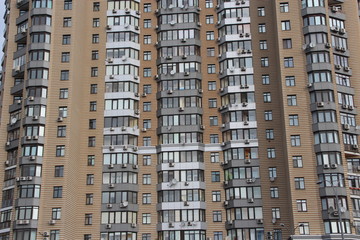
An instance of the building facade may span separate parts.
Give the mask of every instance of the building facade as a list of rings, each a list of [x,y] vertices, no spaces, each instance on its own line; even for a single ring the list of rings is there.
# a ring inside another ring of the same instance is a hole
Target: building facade
[[[360,86],[360,53],[359,6],[357,0],[304,0],[300,1],[248,0],[5,0],[6,10],[0,94],[0,159],[1,198],[0,219],[0,240],[83,240],[205,240],[360,239],[360,156],[358,143],[357,108],[360,104],[358,93]]]

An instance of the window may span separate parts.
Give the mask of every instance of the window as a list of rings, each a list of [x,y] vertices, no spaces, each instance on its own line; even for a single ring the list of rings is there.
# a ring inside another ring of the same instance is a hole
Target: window
[[[299,146],[301,145],[300,136],[301,135],[291,135],[291,146]]]
[[[206,15],[206,24],[214,24],[214,16],[212,15]]]
[[[98,75],[98,68],[96,67],[91,67],[91,77],[97,77]]]
[[[297,177],[294,179],[295,183],[295,189],[299,190],[301,189],[305,189],[305,182],[303,177]]]
[[[143,122],[143,128],[146,129],[150,129],[151,127],[151,120],[149,119],[144,119]]]
[[[274,130],[272,129],[266,129],[266,139],[269,140],[273,140],[274,138]]]
[[[72,25],[72,21],[71,17],[66,17],[64,18],[63,19],[63,27],[71,27]]]
[[[222,212],[220,211],[213,211],[213,222],[221,222],[222,220]]]
[[[55,220],[60,220],[61,218],[61,208],[52,208],[52,218],[50,219]]]
[[[272,208],[272,219],[280,219],[280,208]]]
[[[60,145],[56,146],[56,157],[63,157],[65,154],[65,145]]]
[[[302,156],[292,156],[293,163],[293,167],[296,168],[302,168],[303,166]]]
[[[263,7],[258,7],[258,16],[265,16],[265,8]]]
[[[97,94],[97,90],[98,86],[97,84],[91,84],[90,87],[90,94]]]
[[[92,225],[92,214],[85,214],[85,225]]]
[[[62,186],[56,186],[54,187],[53,188],[53,198],[62,198]]]
[[[216,116],[210,116],[209,118],[210,122],[210,126],[217,126],[218,124],[218,117]]]
[[[305,222],[301,223],[299,223],[299,231],[300,235],[309,235],[310,233],[309,227],[309,223]]]
[[[144,61],[150,61],[151,59],[151,51],[144,51],[144,53],[143,57]]]
[[[100,19],[98,18],[93,18],[93,27],[99,27],[100,25]]]
[[[292,57],[288,57],[284,58],[284,67],[286,68],[290,68],[294,67],[294,61]]]
[[[213,0],[205,0],[205,7],[208,8],[213,8]]]
[[[95,12],[96,11],[100,11],[100,2],[94,2],[93,5],[93,11]]]
[[[99,34],[92,34],[92,43],[95,43],[93,44],[98,43],[99,43]]]
[[[265,93],[263,93],[263,97],[264,103],[270,103],[271,101],[271,93],[267,92]]]
[[[151,146],[151,137],[143,137],[143,146]]]
[[[144,28],[151,28],[151,19],[144,19]]]
[[[143,174],[143,184],[146,185],[150,185],[151,183],[151,174]]]
[[[215,81],[211,81],[209,82],[208,83],[208,90],[211,91],[216,91],[216,82]]]
[[[151,193],[143,193],[142,199],[142,203],[145,204],[151,204]]]
[[[307,210],[307,201],[305,200],[296,200],[297,204],[297,208],[298,212],[306,212]]]
[[[292,126],[298,126],[299,124],[299,122],[298,115],[296,114],[292,115],[289,115],[289,125]]]
[[[266,31],[266,26],[263,22],[262,24],[258,24],[258,29],[259,33],[265,33]]]
[[[149,213],[143,213],[142,216],[142,224],[151,224],[151,214]]]
[[[287,2],[284,2],[280,3],[280,12],[285,13],[285,12],[289,12],[289,3]]]
[[[215,64],[208,64],[207,67],[208,71],[207,69],[208,74],[215,74],[216,73],[216,69]]]
[[[96,119],[89,119],[89,129],[96,129]]]
[[[96,143],[96,139],[95,136],[90,136],[92,137],[88,137],[88,147],[95,147]]]
[[[151,102],[144,102],[143,105],[143,111],[146,112],[150,112],[151,110]]]
[[[57,137],[66,137],[66,126],[58,126],[57,129]]]
[[[219,154],[218,152],[212,152],[210,155],[210,162],[215,163],[219,162],[220,161]]]
[[[69,80],[69,70],[62,70],[61,73],[60,80],[64,81],[65,80]]]
[[[92,55],[92,60],[98,60],[99,58],[99,54],[98,50],[94,50],[93,49],[92,53],[91,57]]]
[[[264,112],[264,117],[265,121],[271,121],[273,119],[272,115],[272,111],[270,110]]]
[[[143,165],[146,166],[150,166],[151,164],[151,156],[149,155],[144,155],[143,158]]]
[[[50,240],[60,240],[60,230],[51,230],[50,233]]]
[[[149,233],[143,233],[142,236],[142,240],[151,240],[151,234]]]
[[[279,198],[279,196],[278,187],[271,187],[270,190],[270,197],[273,198]]]
[[[291,28],[290,21],[288,20],[284,21],[281,21],[281,27],[283,31],[287,31],[291,30]]]
[[[272,159],[276,157],[275,150],[275,148],[267,148],[267,157],[270,159]]]
[[[297,104],[297,99],[296,95],[288,95],[287,98],[287,102],[288,106],[296,106]]]
[[[214,240],[223,240],[223,233],[221,232],[214,232]]]
[[[266,50],[268,48],[267,45],[267,41],[265,40],[260,40],[259,44],[260,46],[260,50]]]
[[[61,56],[61,62],[69,62],[70,60],[70,53],[68,52],[63,52]]]
[[[152,73],[151,68],[144,68],[143,71],[143,76],[146,77],[151,77]]]
[[[151,44],[152,40],[151,42],[151,35],[144,35],[144,44]]]
[[[96,101],[92,101],[91,103],[90,101],[90,109],[88,110],[92,111],[96,111],[97,109],[97,102]]]
[[[151,12],[151,3],[145,3],[144,6],[144,12]]]
[[[87,195],[86,193],[86,205],[92,205],[93,203],[93,194],[92,193],[88,193]]]
[[[212,31],[207,31],[206,34],[206,40],[214,40],[215,38],[214,32]]]
[[[292,39],[283,39],[283,48],[286,49],[291,49],[292,47]]]
[[[265,85],[269,85],[270,83],[270,76],[268,75],[262,75],[262,84]]]
[[[88,185],[93,185],[94,183],[94,174],[87,174],[86,183]]]
[[[215,202],[220,202],[221,200],[221,192],[219,191],[212,191],[212,201]]]
[[[218,171],[213,171],[212,170],[211,175],[212,182],[220,182],[220,172]]]
[[[88,165],[89,166],[94,166],[95,164],[95,156],[93,155],[88,155],[87,159]]]
[[[152,90],[151,85],[147,84],[148,85],[144,85],[143,88],[143,92],[146,94],[151,94]]]
[[[72,0],[64,0],[64,10],[71,10],[72,8]]]
[[[210,134],[210,143],[219,143],[219,139],[218,134]]]
[[[215,48],[207,48],[207,55],[208,57],[212,57],[215,56]]]
[[[295,76],[286,76],[285,79],[286,86],[295,86]]]
[[[68,88],[64,88],[60,89],[60,93],[59,96],[60,94],[59,98],[62,99],[67,99],[68,97]]]
[[[268,168],[269,178],[276,178],[277,176],[277,168],[275,167],[270,167]]]
[[[282,236],[282,230],[280,229],[274,229],[273,234],[274,234],[273,237],[274,235],[273,239],[276,240],[282,240],[283,239]]]
[[[92,240],[92,235],[90,234],[85,234],[84,236],[84,240]]]
[[[268,57],[262,57],[261,60],[261,67],[268,67],[269,65],[269,61]]]
[[[207,100],[209,101],[209,108],[216,108],[217,106],[217,99],[211,99]]]
[[[62,44],[65,45],[69,45],[71,42],[71,35],[63,35],[62,40]]]
[[[55,166],[55,177],[63,177],[64,175],[64,166],[62,165],[60,166]]]

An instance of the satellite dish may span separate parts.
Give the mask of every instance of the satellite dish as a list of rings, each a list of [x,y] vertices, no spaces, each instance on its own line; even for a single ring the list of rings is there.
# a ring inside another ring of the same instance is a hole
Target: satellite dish
[[[11,124],[15,124],[17,122],[17,118],[12,118],[11,120]]]
[[[127,207],[129,203],[126,201],[125,201],[121,204],[125,207]]]

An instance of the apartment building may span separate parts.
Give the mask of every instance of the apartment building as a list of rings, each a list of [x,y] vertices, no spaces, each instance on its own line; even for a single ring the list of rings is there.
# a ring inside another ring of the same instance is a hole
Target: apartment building
[[[360,104],[360,97],[356,95],[360,88],[360,53],[359,6],[357,0],[303,0],[299,1],[251,0],[5,0],[5,24],[0,94],[0,175],[1,182],[0,240],[156,240],[360,239],[360,156],[358,142],[357,108]]]

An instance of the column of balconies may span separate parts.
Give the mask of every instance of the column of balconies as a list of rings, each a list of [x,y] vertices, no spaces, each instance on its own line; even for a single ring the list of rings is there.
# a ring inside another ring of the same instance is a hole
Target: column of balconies
[[[217,25],[219,34],[218,41],[220,51],[219,58],[221,87],[219,91],[221,98],[221,104],[219,110],[222,115],[222,124],[221,129],[223,136],[223,141],[221,145],[224,156],[224,162],[221,163],[225,173],[225,178],[224,185],[226,196],[224,203],[226,211],[226,223],[227,235],[231,238],[236,238],[257,232],[257,234],[263,234],[263,220],[262,205],[258,151],[258,145],[255,94],[255,89],[253,75],[254,71],[252,63],[253,58],[252,51],[249,10],[250,6],[250,1],[220,1],[217,6],[218,20]],[[245,209],[251,213],[252,217],[239,215],[238,213]]]
[[[140,66],[139,55],[140,46],[139,41],[139,19],[140,15],[139,8],[139,1],[132,1],[131,7],[124,7],[115,5],[115,9],[107,9],[107,24],[106,28],[107,36],[106,50],[107,54],[106,59],[105,94],[104,98],[105,103],[104,118],[105,118],[103,152],[103,174],[101,220],[101,239],[109,239],[120,235],[124,236],[128,239],[136,240],[138,231],[137,220],[139,207],[138,206],[138,137],[140,133],[138,125],[140,111],[139,108],[139,70]]]

